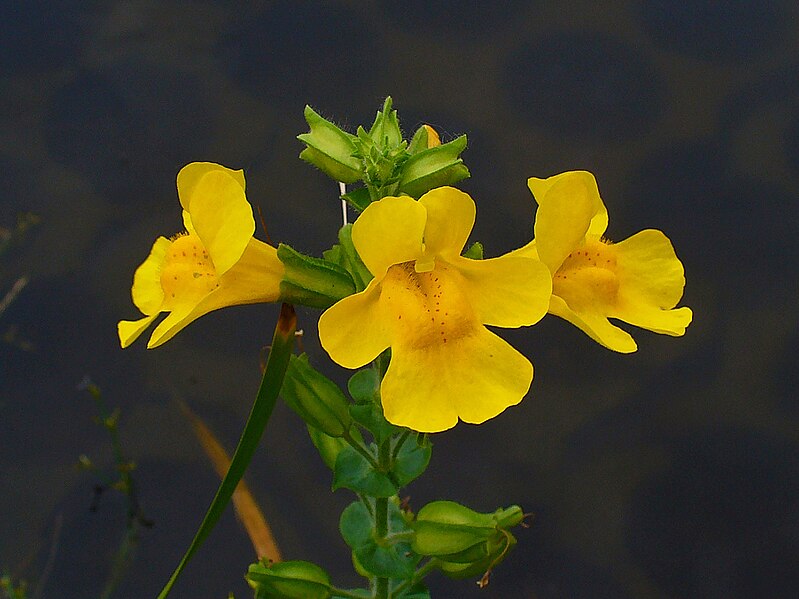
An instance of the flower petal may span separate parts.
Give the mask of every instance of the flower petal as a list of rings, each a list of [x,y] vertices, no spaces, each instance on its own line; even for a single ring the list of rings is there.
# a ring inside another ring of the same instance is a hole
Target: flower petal
[[[617,256],[617,272],[620,283],[620,292],[624,294],[624,300],[634,303],[650,305],[657,308],[668,309],[673,308],[682,297],[685,284],[684,267],[677,257],[670,241],[661,231],[649,229],[640,232],[621,242],[614,244]]]
[[[196,234],[196,230],[195,230],[191,220],[191,216],[190,213],[183,209],[182,214],[182,218],[185,229],[188,234]]]
[[[352,238],[356,249],[365,265],[376,278],[382,277],[391,265],[414,260],[422,255],[422,243],[427,213],[423,205],[409,197],[386,197],[369,205],[354,223],[352,230]]]
[[[507,255],[514,256],[518,256],[530,258],[540,261],[535,239],[534,239],[522,247],[508,253]]]
[[[425,255],[449,257],[459,256],[474,226],[476,212],[475,203],[469,195],[453,187],[441,187],[430,191],[424,194],[418,201],[427,209],[427,219],[424,231]]]
[[[553,185],[568,179],[581,179],[588,189],[593,205],[591,222],[588,231],[590,235],[602,236],[606,231],[608,224],[608,212],[600,196],[596,180],[593,174],[587,171],[569,171],[544,179],[532,178],[528,179],[528,187],[539,203]]]
[[[164,294],[161,284],[161,269],[166,258],[167,253],[172,242],[164,237],[158,237],[154,243],[148,256],[142,264],[135,271],[131,293],[134,305],[145,315],[153,315],[159,313],[164,299]]]
[[[178,332],[188,324],[194,320],[186,318],[191,311],[190,307],[181,306],[180,309],[170,312],[158,325],[153,332],[147,344],[147,349],[152,349],[161,345],[172,338]]]
[[[669,310],[664,310],[641,305],[628,305],[613,312],[609,316],[639,327],[658,333],[674,336],[683,336],[687,327],[692,322],[692,310],[687,307]]]
[[[519,256],[506,256],[484,260],[472,260],[458,256],[451,264],[463,275],[464,290],[480,320],[484,324],[503,327],[516,327],[533,325],[541,319],[547,312],[552,289],[551,275],[547,267],[539,261]]]
[[[204,162],[194,162],[183,167],[179,172],[177,176],[177,187],[179,199],[184,210],[189,211],[192,195],[195,188],[199,181],[209,172],[218,171],[224,172],[228,174],[238,181],[242,189],[245,190],[245,180],[243,170],[232,170],[216,163]]]
[[[219,286],[192,305],[180,305],[155,329],[147,348],[153,348],[168,341],[189,324],[207,313],[225,307],[256,303],[277,301],[280,294],[280,282],[283,276],[284,268],[277,256],[275,248],[258,240],[251,238],[247,248],[239,261],[219,279]]]
[[[590,184],[593,179],[590,173],[569,172],[544,180],[532,178],[528,180],[528,185],[533,192],[539,204],[536,214],[534,227],[537,250],[540,258],[549,268],[551,272],[555,273],[569,253],[581,243],[589,229],[595,206],[591,194],[592,190]]]
[[[533,368],[529,361],[506,342],[483,327],[477,327],[473,334],[450,342],[421,347],[393,346],[390,364],[381,386],[381,396],[385,416],[389,422],[423,432],[439,432],[455,426],[459,419],[469,423],[478,424],[496,416],[510,406],[518,404],[529,389],[533,376]]]
[[[380,280],[376,278],[372,280],[364,291],[344,298],[325,311],[319,319],[318,330],[321,344],[333,360],[343,367],[352,369],[360,367],[373,360],[390,345],[391,339],[389,324],[383,313],[379,300],[381,292]]]
[[[549,312],[566,320],[583,331],[590,337],[602,345],[612,350],[622,353],[631,353],[637,350],[637,344],[629,334],[609,322],[606,316],[594,311],[582,311],[577,312],[571,309],[562,298],[552,295]]]
[[[191,196],[190,213],[191,223],[208,251],[215,267],[217,276],[221,276],[238,261],[256,230],[251,206],[246,199],[244,189],[236,178],[221,170],[213,170],[204,175],[195,185]]]
[[[135,321],[127,321],[123,320],[118,322],[118,335],[122,349],[129,347],[150,325],[158,315],[157,313]]]

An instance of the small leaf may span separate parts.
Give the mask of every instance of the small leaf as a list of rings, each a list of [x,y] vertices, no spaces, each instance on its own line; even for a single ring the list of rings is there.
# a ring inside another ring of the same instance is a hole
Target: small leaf
[[[300,158],[315,166],[337,181],[348,183],[354,183],[361,178],[361,161],[355,156],[356,150],[356,137],[343,131],[333,123],[323,118],[310,107],[306,106],[304,114],[310,128],[310,132],[297,136],[299,140],[306,144],[306,149],[301,152]]]
[[[349,205],[359,212],[361,212],[366,209],[372,200],[368,188],[364,187],[360,187],[342,195],[341,197],[348,202]]]
[[[483,246],[480,242],[474,242],[463,254],[464,257],[474,260],[482,260],[484,255]]]
[[[377,147],[394,148],[401,144],[403,141],[396,110],[392,110],[392,100],[390,96],[385,99],[383,109],[378,111],[374,122],[369,132],[369,135]]]
[[[428,149],[428,138],[429,136],[428,129],[423,125],[415,132],[408,147],[408,154],[413,155],[418,153],[421,151]]]
[[[424,584],[420,582],[404,591],[396,598],[398,599],[432,599],[429,591]]]
[[[361,566],[373,575],[399,579],[407,579],[412,575],[419,558],[411,553],[409,542],[390,543],[386,540],[378,541],[372,527],[372,517],[365,505],[357,501],[346,508],[340,519],[340,530],[345,541],[352,550]],[[395,501],[389,501],[389,533],[408,532]]]
[[[339,524],[339,528],[343,539],[352,550],[370,541],[372,537],[372,517],[364,503],[357,501],[350,504],[342,513]]]
[[[379,401],[380,378],[378,372],[372,368],[367,368],[357,372],[348,380],[348,391],[355,401],[361,403],[365,403]]]
[[[346,270],[341,246],[337,244],[327,250],[323,251],[323,259],[331,263],[336,264]]]
[[[400,181],[400,191],[416,198],[434,188],[447,185],[451,185],[470,176],[469,172],[459,155],[465,149],[467,142],[466,136],[462,135],[449,143],[418,152],[409,158],[402,167],[402,175]]]
[[[428,441],[421,444],[410,440],[405,442],[399,452],[395,461],[393,470],[396,479],[399,486],[405,486],[422,474],[426,469],[429,463],[433,449]]]
[[[343,448],[337,457],[334,472],[333,489],[347,488],[355,492],[374,497],[389,497],[397,493],[397,489],[386,474],[376,471],[365,457],[349,446]]]
[[[350,405],[349,409],[353,419],[371,432],[375,440],[378,444],[382,443],[392,435],[401,430],[397,427],[389,423],[384,417],[380,403],[369,402]]]

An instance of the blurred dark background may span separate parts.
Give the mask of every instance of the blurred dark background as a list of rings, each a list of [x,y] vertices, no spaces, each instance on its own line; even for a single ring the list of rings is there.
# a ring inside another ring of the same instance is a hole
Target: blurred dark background
[[[111,404],[121,408],[122,445],[137,464],[140,501],[154,528],[144,531],[133,562],[114,597],[136,599],[155,596],[187,546],[219,482],[172,399],[182,398],[233,448],[259,382],[259,350],[269,342],[278,307],[266,304],[228,309],[205,316],[158,350],[146,351],[143,340],[123,352],[117,344],[116,321],[138,317],[129,295],[132,276],[158,234],[175,234],[181,226],[174,175],[188,161],[213,161],[246,171],[249,200],[261,207],[271,238],[316,255],[331,245],[341,218],[336,185],[297,159],[305,103],[346,127],[370,122],[385,96],[392,94],[406,133],[429,122],[448,140],[465,131],[472,178],[461,183],[479,205],[474,237],[494,256],[523,245],[532,235],[533,204],[525,180],[579,168],[595,172],[611,218],[609,237],[619,241],[644,228],[664,229],[685,265],[688,280],[683,304],[694,309],[694,322],[683,339],[633,331],[641,349],[634,355],[613,354],[554,316],[529,329],[502,333],[535,362],[536,378],[525,402],[480,427],[464,425],[434,437],[434,458],[426,475],[408,489],[413,506],[446,497],[485,511],[516,502],[535,514],[531,529],[519,531],[519,545],[482,592],[472,582],[430,577],[434,598],[709,598],[795,597],[799,583],[799,331],[797,309],[799,242],[799,11],[795,2],[639,0],[610,3],[533,1],[273,2],[32,0],[0,3],[0,226],[13,227],[17,213],[32,211],[42,221],[2,261],[0,297],[23,274],[30,280],[0,321],[0,570],[43,582],[40,598],[97,598],[125,528],[125,498],[107,493],[91,513],[95,476],[74,467],[81,452],[103,465],[112,463],[105,432],[92,422],[93,402],[75,386],[89,373]],[[341,587],[360,584],[336,528],[349,493],[329,493],[330,477],[297,418],[280,404],[247,476],[286,557],[323,564]],[[248,597],[243,575],[254,553],[230,510],[177,584],[174,597]],[[343,379],[318,345],[311,310],[300,310],[306,348],[315,364]]]

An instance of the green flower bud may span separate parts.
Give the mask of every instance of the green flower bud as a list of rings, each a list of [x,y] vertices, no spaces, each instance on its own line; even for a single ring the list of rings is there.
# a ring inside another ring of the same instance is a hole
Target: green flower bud
[[[447,501],[436,501],[423,507],[418,514],[412,526],[416,533],[411,545],[416,554],[439,557],[448,561],[460,560],[460,556],[465,556],[465,561],[472,561],[484,556],[478,555],[471,559],[470,550],[482,544],[496,533],[493,521],[490,516],[478,513],[456,503]]]
[[[339,230],[338,237],[341,250],[341,255],[342,259],[345,263],[344,267],[351,276],[357,291],[363,291],[373,278],[372,274],[363,263],[354,246],[352,239],[352,223],[344,226]]]
[[[335,465],[339,454],[344,448],[350,446],[342,437],[332,437],[324,433],[315,427],[308,425],[308,432],[312,442],[317,449],[323,461],[331,470],[335,470]],[[358,429],[352,429],[355,434]]]
[[[351,426],[352,420],[349,410],[349,403],[343,393],[335,383],[311,367],[305,354],[299,357],[291,356],[281,391],[281,395],[286,403],[309,425],[314,427],[331,437],[342,437]]]
[[[362,164],[360,159],[356,155],[356,137],[343,131],[333,123],[325,119],[315,112],[310,106],[306,106],[304,116],[310,127],[310,132],[298,136],[299,140],[306,144],[306,149],[301,152],[300,158],[320,169],[333,179],[345,183],[353,183],[361,178]]]
[[[482,575],[481,587],[487,584],[488,576],[491,570],[504,560],[509,551],[516,545],[516,538],[508,532],[503,536],[488,540],[485,545],[486,557],[470,563],[449,562],[443,561],[439,564],[439,569],[447,576],[454,579],[462,579]]]
[[[412,155],[427,149],[440,146],[441,144],[440,138],[436,130],[429,125],[425,124],[418,129],[412,138],[408,148],[408,153]]]
[[[255,590],[255,599],[328,599],[332,596],[330,579],[326,572],[314,564],[303,561],[287,561],[271,564],[257,563],[250,565],[246,578],[251,587]]]
[[[467,141],[466,135],[462,135],[449,143],[419,151],[411,156],[402,166],[402,173],[399,183],[399,191],[415,198],[434,188],[453,184],[470,176],[469,170],[463,163],[459,156],[466,147]]]
[[[284,265],[285,271],[280,284],[280,297],[282,301],[289,303],[324,309],[329,307],[341,299],[356,292],[352,278],[344,268],[332,262],[322,259],[307,256],[298,252],[289,246],[281,243],[278,247],[277,252],[278,257]]]
[[[420,510],[412,524],[415,534],[412,544],[413,549],[417,554],[437,557],[443,561],[460,564],[476,563],[490,557],[496,550],[496,546],[503,546],[510,534],[504,529],[522,522],[523,514],[518,506],[498,510],[492,514],[481,514],[454,502],[446,501],[436,501],[425,506]]]
[[[377,112],[375,120],[368,133],[369,136],[373,141],[377,147],[391,149],[400,145],[403,141],[396,110],[392,110],[392,99],[390,96],[385,99],[383,109]]]

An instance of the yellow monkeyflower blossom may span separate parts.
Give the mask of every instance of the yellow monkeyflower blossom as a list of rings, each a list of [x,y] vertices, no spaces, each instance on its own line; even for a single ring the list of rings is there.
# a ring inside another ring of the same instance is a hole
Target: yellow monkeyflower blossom
[[[544,179],[530,178],[527,183],[538,204],[534,228],[534,241],[512,254],[536,257],[546,264],[553,276],[553,291],[549,311],[575,325],[599,343],[613,350],[624,353],[635,352],[638,346],[629,334],[611,323],[609,317],[659,333],[675,336],[683,335],[692,318],[692,312],[688,307],[675,308],[682,296],[685,283],[684,270],[668,238],[659,230],[644,230],[619,243],[613,243],[603,237],[608,225],[608,212],[601,199],[594,176],[586,171],[570,171]]]
[[[242,170],[235,171],[214,163],[192,163],[182,168],[177,177],[177,186],[186,232],[169,239],[161,236],[156,240],[148,257],[135,271],[132,289],[132,301],[146,317],[133,321],[119,321],[118,326],[119,339],[123,348],[133,343],[161,312],[169,313],[155,329],[148,343],[148,348],[154,348],[166,342],[191,322],[210,311],[233,305],[276,301],[279,296],[279,286],[284,270],[274,247],[253,238],[255,227],[252,209],[245,196],[245,180]]]
[[[334,361],[347,368],[358,368],[370,362],[389,346],[393,353],[380,389],[385,417],[391,423],[424,432],[436,432],[452,428],[459,420],[479,424],[520,402],[529,389],[534,369],[526,358],[484,326],[517,327],[535,324],[546,313],[551,292],[551,276],[540,262],[523,257],[505,256],[483,260],[471,260],[460,255],[475,221],[475,204],[467,194],[450,187],[442,187],[425,193],[418,202],[408,197],[387,197],[369,205],[353,225],[352,240],[360,256],[374,278],[364,291],[347,297],[330,307],[319,319],[320,342]]]

